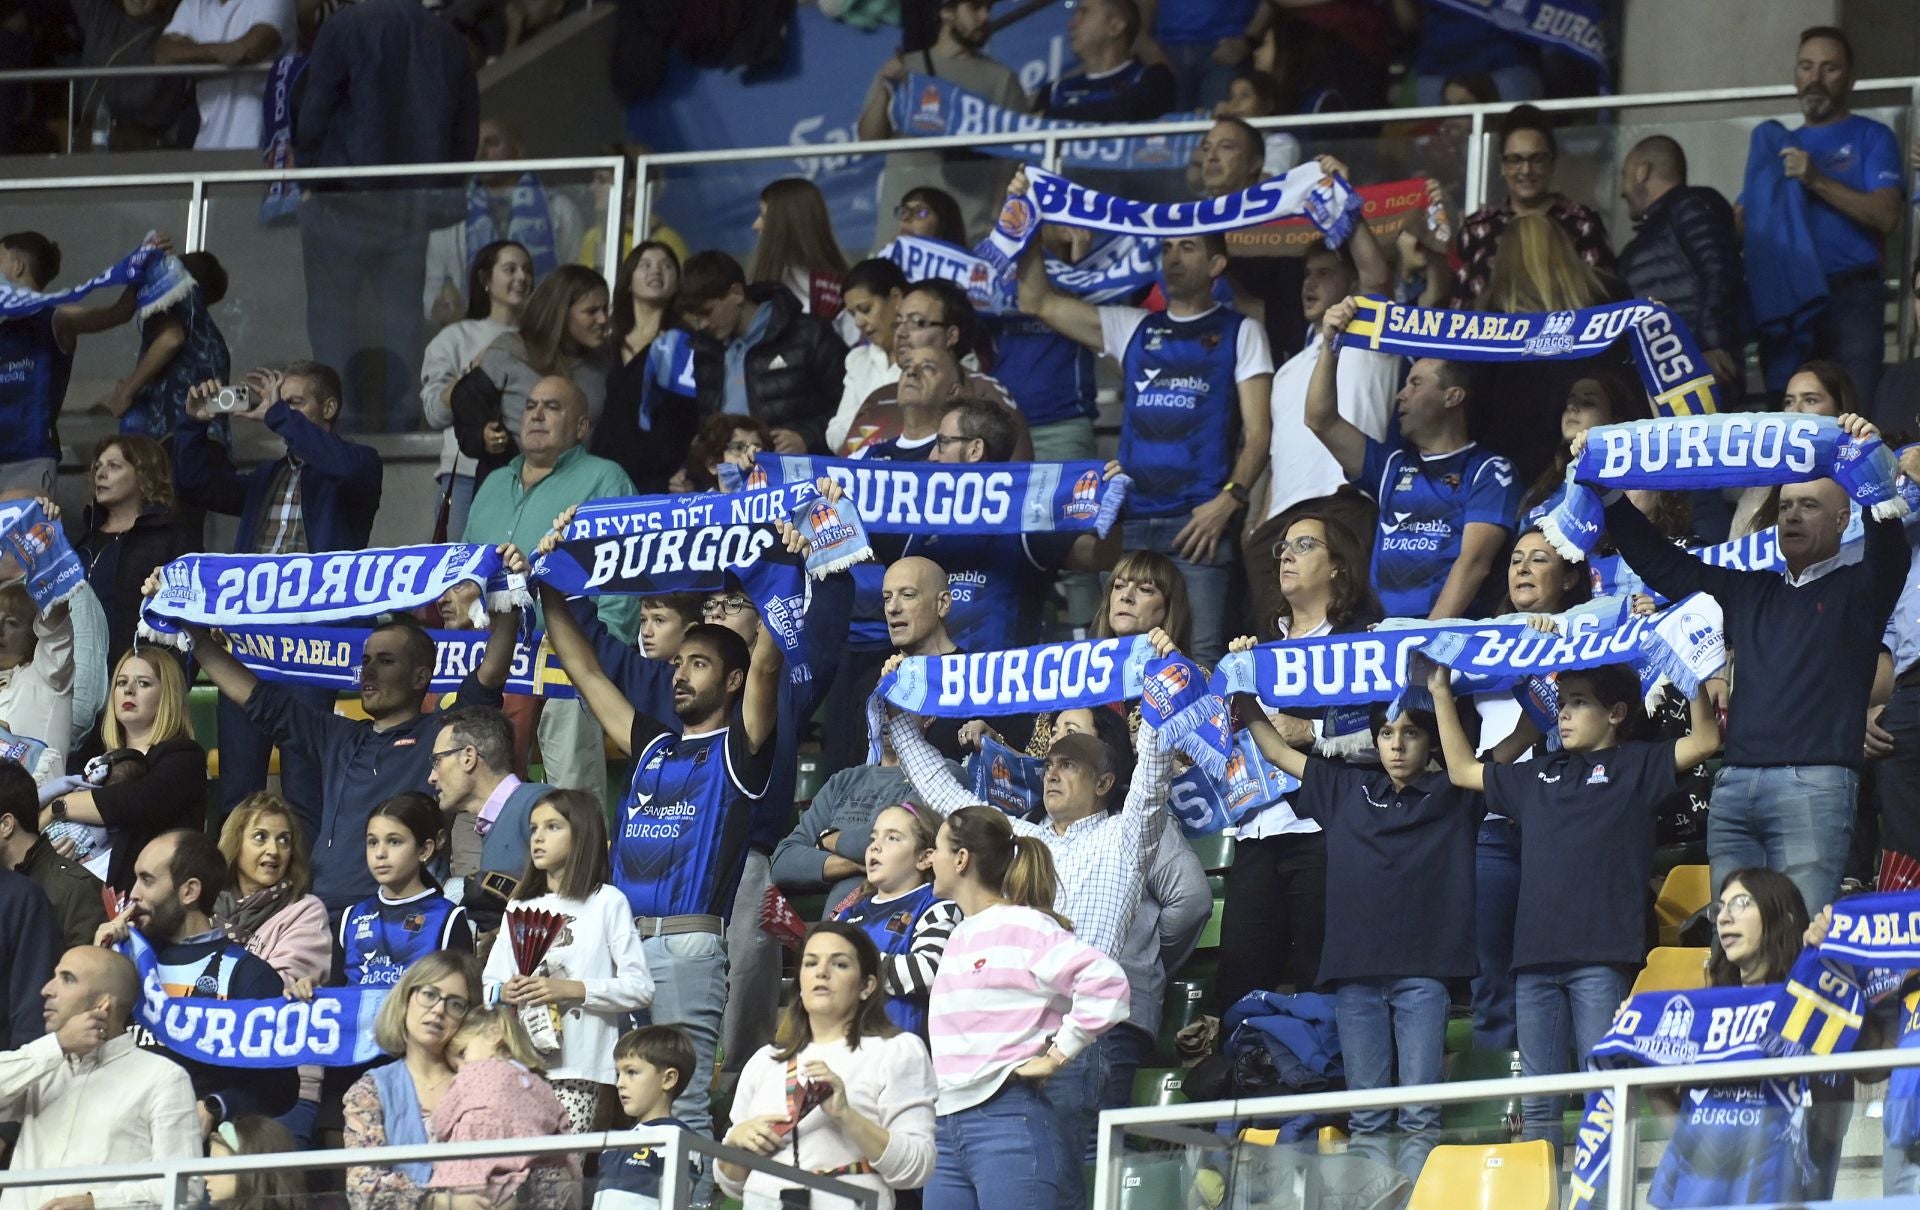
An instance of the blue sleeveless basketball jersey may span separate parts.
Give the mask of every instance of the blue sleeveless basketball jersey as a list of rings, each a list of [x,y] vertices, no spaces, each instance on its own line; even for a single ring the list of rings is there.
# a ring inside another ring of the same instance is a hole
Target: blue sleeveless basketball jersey
[[[56,421],[67,390],[73,359],[72,353],[60,350],[54,328],[54,310],[50,309],[25,318],[0,321],[0,463],[59,456],[60,450],[55,433]]]
[[[1799,1200],[1811,1176],[1803,1109],[1797,1104],[1800,1080],[1697,1087],[1682,1090],[1679,1119],[1651,1183],[1647,1200],[1662,1208],[1766,1204]]]
[[[618,819],[612,847],[614,882],[627,897],[634,916],[660,917],[701,914],[729,917],[746,855],[754,802],[765,796],[775,744],[770,737],[757,755],[748,751],[740,706],[736,702],[728,727],[701,734],[676,735],[651,718],[636,714],[632,739],[635,770]]]
[[[401,901],[388,901],[379,893],[355,905],[342,916],[339,937],[345,977],[349,985],[393,986],[411,964],[429,953],[444,950],[472,953],[475,932],[463,908],[450,902],[438,889],[432,888]]]
[[[1230,476],[1241,424],[1235,371],[1239,330],[1247,318],[1226,308],[1217,308],[1197,317],[1177,320],[1164,312],[1150,314],[1135,330],[1122,359],[1125,405],[1118,457],[1135,482],[1125,514],[1130,518],[1177,517],[1214,498]]]
[[[1092,418],[1096,412],[1095,358],[1092,351],[1058,334],[1038,320],[1012,312],[993,321],[996,330],[994,375],[1008,388],[1029,426],[1047,425],[1076,418]]]
[[[1372,581],[1386,614],[1391,617],[1427,617],[1460,554],[1467,524],[1485,523],[1511,530],[1521,493],[1508,460],[1473,444],[1444,455],[1427,457],[1408,447],[1368,439],[1363,469],[1353,482],[1380,505],[1371,566]],[[1485,583],[1489,592],[1505,578],[1490,575]]]
[[[858,925],[872,939],[882,955],[906,956],[912,950],[915,923],[938,899],[929,883],[883,902],[869,895],[839,913],[837,920]],[[889,994],[886,1008],[889,1019],[902,1030],[925,1036],[928,1007],[925,996],[902,997]]]
[[[1887,1147],[1905,1149],[1920,1141],[1920,1068],[1902,1068],[1892,1070],[1884,1108],[1884,1134]],[[1898,1049],[1920,1047],[1920,989],[1903,991],[1898,1000]]]

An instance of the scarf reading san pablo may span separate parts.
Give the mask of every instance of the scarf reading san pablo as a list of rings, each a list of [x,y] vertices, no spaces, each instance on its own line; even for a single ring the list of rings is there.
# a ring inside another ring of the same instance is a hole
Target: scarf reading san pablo
[[[506,575],[496,548],[475,544],[413,546],[350,552],[272,555],[203,553],[181,556],[160,569],[160,592],[142,603],[139,636],[175,648],[187,646],[181,623],[207,628],[298,625],[360,620],[384,613],[408,612],[436,603],[450,588],[469,581],[483,587],[471,619],[476,626],[486,625],[486,613],[527,607],[531,602],[522,577]]]
[[[299,1065],[338,1067],[364,1064],[386,1056],[375,1039],[375,1021],[389,987],[317,988],[310,1002],[296,999],[228,1000],[209,996],[169,994],[155,947],[136,929],[121,948],[135,964],[142,992],[133,1017],[167,1049],[187,1059],[228,1068],[284,1068]]]
[[[262,680],[354,691],[360,687],[361,657],[370,628],[314,626],[229,626],[215,633],[235,658]],[[543,633],[535,632],[518,640],[503,692],[538,697],[573,698],[576,692]],[[457,691],[467,674],[481,663],[489,637],[488,630],[429,630],[425,631],[436,645],[436,660],[428,691],[443,694]]]
[[[1594,427],[1580,455],[1570,464],[1561,498],[1539,523],[1543,535],[1567,559],[1579,562],[1597,543],[1604,528],[1604,508],[1597,492],[1616,489],[1689,490],[1791,484],[1822,477],[1835,479],[1854,504],[1883,519],[1908,515],[1910,504],[1897,487],[1898,468],[1894,454],[1876,437],[1855,440],[1831,418],[1801,414],[1739,414],[1695,417],[1666,417]]]
[[[789,681],[798,685],[812,678],[804,656],[803,625],[810,598],[810,579],[845,569],[873,555],[866,533],[850,498],[830,503],[810,479],[785,485],[725,493],[600,499],[582,504],[557,548],[534,562],[533,576],[569,596],[721,591],[731,576],[755,604],[766,626],[783,649]],[[788,552],[773,525],[787,520],[807,538],[808,550],[804,557]]]
[[[723,488],[743,481],[750,487],[811,483],[824,475],[839,484],[856,504],[860,519],[869,533],[992,535],[1090,531],[1104,538],[1117,520],[1132,483],[1123,473],[1104,480],[1104,464],[1098,462],[953,464],[762,454],[744,478],[738,468],[724,462],[719,469]]]

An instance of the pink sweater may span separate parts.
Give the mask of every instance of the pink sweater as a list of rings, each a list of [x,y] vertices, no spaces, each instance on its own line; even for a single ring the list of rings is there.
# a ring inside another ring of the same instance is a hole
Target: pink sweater
[[[1100,1034],[1129,1016],[1130,986],[1121,966],[1039,911],[1011,905],[996,905],[962,921],[952,933],[931,990],[929,1032],[937,1087],[936,1110],[942,1116],[981,1104],[995,1094],[1013,1069],[1045,1052],[1050,1040],[1070,1059]]]

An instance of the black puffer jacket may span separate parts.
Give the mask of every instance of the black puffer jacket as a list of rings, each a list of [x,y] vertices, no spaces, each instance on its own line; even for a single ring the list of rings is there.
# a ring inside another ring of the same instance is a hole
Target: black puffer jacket
[[[1737,357],[1742,344],[1741,306],[1746,294],[1744,267],[1732,208],[1719,192],[1704,186],[1678,186],[1652,203],[1638,224],[1633,239],[1620,254],[1618,268],[1635,297],[1658,299],[1679,314],[1689,326],[1702,350],[1721,349]]]
[[[774,429],[791,429],[802,437],[810,453],[827,454],[824,431],[841,398],[847,348],[829,323],[803,312],[800,304],[783,285],[764,283],[747,286],[748,298],[772,309],[764,336],[746,352],[746,392],[751,415]],[[726,369],[723,346],[709,337],[695,336],[695,373],[700,414],[703,418],[723,410]]]

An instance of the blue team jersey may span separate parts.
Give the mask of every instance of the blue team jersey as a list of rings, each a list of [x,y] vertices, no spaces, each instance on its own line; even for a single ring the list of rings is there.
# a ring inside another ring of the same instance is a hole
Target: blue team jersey
[[[1901,1068],[1892,1070],[1884,1108],[1884,1134],[1888,1148],[1909,1148],[1920,1141],[1920,1068]],[[1898,1049],[1920,1047],[1920,988],[1904,989],[1898,999]]]
[[[1236,372],[1240,327],[1250,321],[1236,312],[1217,307],[1197,317],[1177,319],[1164,312],[1149,313],[1138,323],[1120,358],[1126,396],[1118,458],[1135,482],[1125,511],[1128,518],[1179,517],[1214,498],[1229,477],[1241,428]]]
[[[1445,455],[1423,456],[1407,446],[1390,445],[1368,437],[1364,464],[1354,483],[1379,503],[1379,518],[1372,559],[1371,579],[1387,617],[1427,617],[1461,551],[1466,525],[1484,522],[1511,531],[1521,493],[1509,461],[1474,444]]]
[[[1900,188],[1902,156],[1892,131],[1881,123],[1856,114],[1824,127],[1803,126],[1791,132],[1790,141],[1807,152],[1818,172],[1858,192],[1869,193],[1885,188]],[[1806,213],[1809,230],[1824,271],[1830,275],[1853,269],[1879,266],[1884,248],[1879,237],[1808,191]]]
[[[886,564],[875,558],[854,565],[850,570],[855,590],[852,614],[848,634],[849,646],[855,649],[890,650],[892,645],[882,611],[881,596]],[[938,439],[906,447],[896,437],[865,445],[855,452],[853,458],[923,462],[929,460]]]
[[[644,714],[635,714],[631,743],[635,770],[621,810],[612,847],[614,882],[627,897],[634,916],[661,917],[700,914],[728,917],[746,856],[754,805],[767,791],[775,744],[770,736],[757,754],[749,751],[739,704],[735,704],[728,727],[705,733],[678,735]]]
[[[1050,584],[1053,571],[1062,566],[1076,534],[1042,533],[1014,536],[958,535],[911,535],[904,553],[930,558],[947,572],[951,607],[945,623],[949,636],[962,651],[993,651],[1028,645],[1035,641],[1042,595]]]
[[[883,956],[906,956],[912,951],[915,924],[939,898],[929,883],[904,894],[882,901],[869,894],[840,912],[835,919],[859,926],[873,941]],[[926,1036],[927,1000],[925,996],[901,996],[889,994],[886,1010],[890,1020],[904,1031]]]
[[[1800,1200],[1812,1177],[1803,1110],[1798,1103],[1801,1080],[1699,1087],[1684,1089],[1674,1131],[1652,1180],[1647,1200],[1661,1208],[1775,1204]]]
[[[54,308],[30,316],[0,321],[0,463],[60,456],[55,425],[70,379],[73,353],[60,349],[54,327]]]
[[[1061,336],[1036,319],[1018,314],[1010,314],[993,321],[998,359],[994,367],[995,376],[1008,389],[1030,427],[1096,416],[1095,356],[1091,350]]]
[[[472,953],[475,932],[463,908],[450,902],[438,889],[431,888],[405,900],[389,901],[379,893],[355,905],[342,915],[338,939],[344,976],[349,985],[393,986],[407,968],[420,958],[439,949]]]

